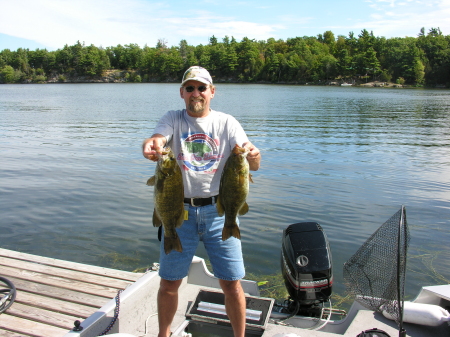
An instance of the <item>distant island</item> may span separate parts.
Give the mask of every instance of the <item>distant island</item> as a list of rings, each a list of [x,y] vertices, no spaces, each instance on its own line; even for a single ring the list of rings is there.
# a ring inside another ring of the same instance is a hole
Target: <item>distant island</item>
[[[427,33],[423,27],[416,37],[390,38],[378,37],[364,29],[357,37],[352,31],[346,36],[340,35],[336,37],[331,30],[313,37],[308,36],[276,40],[272,38],[259,41],[245,37],[239,42],[227,36],[220,41],[213,35],[207,45],[191,46],[184,39],[176,46],[169,47],[164,40],[159,40],[155,47],[141,47],[135,44],[103,48],[78,42],[71,46],[67,45],[55,51],[43,49],[31,50],[20,48],[15,51],[5,49],[0,52],[0,83],[17,83],[156,82],[179,82],[184,71],[191,65],[200,65],[210,70],[216,83],[259,83],[355,85],[380,86],[450,87],[450,35],[443,35],[439,28],[431,28]]]

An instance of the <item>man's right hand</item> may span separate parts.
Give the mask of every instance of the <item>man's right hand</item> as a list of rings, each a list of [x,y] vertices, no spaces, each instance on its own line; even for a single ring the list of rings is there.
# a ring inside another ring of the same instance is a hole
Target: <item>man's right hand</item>
[[[142,145],[143,156],[148,159],[152,160],[153,161],[157,161],[158,159],[158,155],[162,154],[162,152],[166,143],[166,138],[163,136],[159,134],[154,134],[153,136],[145,140],[144,141]]]

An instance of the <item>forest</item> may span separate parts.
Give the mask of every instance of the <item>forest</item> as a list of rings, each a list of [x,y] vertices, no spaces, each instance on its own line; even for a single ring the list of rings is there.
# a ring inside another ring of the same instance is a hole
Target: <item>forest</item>
[[[400,37],[392,38],[378,37],[364,29],[356,36],[352,31],[346,36],[340,35],[336,37],[331,30],[313,37],[306,36],[277,40],[273,38],[259,41],[245,37],[241,41],[225,36],[220,42],[213,34],[207,45],[192,46],[185,40],[181,40],[178,46],[168,46],[164,39],[158,40],[155,47],[127,44],[103,48],[78,42],[72,46],[66,45],[61,49],[50,51],[43,49],[32,50],[20,48],[15,51],[5,49],[0,52],[0,83],[30,83],[63,82],[98,80],[108,74],[110,82],[178,82],[187,68],[192,65],[200,65],[208,69],[216,82],[245,83],[264,83],[323,84],[335,81],[373,81],[390,82],[415,86],[450,87],[450,35],[444,35],[439,28],[432,28],[427,31],[422,27],[416,37]]]

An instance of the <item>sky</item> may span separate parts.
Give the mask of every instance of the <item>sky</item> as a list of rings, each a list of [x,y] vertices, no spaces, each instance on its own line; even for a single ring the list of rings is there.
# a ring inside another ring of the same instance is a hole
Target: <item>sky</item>
[[[211,36],[215,36],[220,43],[225,36],[234,37],[239,43],[244,37],[257,40],[265,40],[269,38],[284,39],[307,36],[316,36],[330,30],[336,36],[341,35],[348,36],[349,32],[354,32],[356,37],[364,28],[376,36],[393,37],[417,36],[423,26],[426,32],[431,28],[440,28],[444,35],[450,35],[450,0],[283,0],[197,0],[193,1],[130,0],[0,0],[0,51],[4,49],[16,50],[19,48],[56,50],[61,49],[66,45],[74,45],[79,41],[84,44],[105,47],[130,44],[155,47],[159,39],[165,41],[169,47],[179,45],[181,40],[186,40],[189,45],[207,45]]]

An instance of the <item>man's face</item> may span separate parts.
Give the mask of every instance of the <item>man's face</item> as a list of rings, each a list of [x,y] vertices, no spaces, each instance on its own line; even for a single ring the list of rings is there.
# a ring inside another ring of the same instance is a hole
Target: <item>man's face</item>
[[[201,82],[192,80],[185,83],[183,87],[180,88],[180,95],[184,100],[186,105],[186,109],[189,115],[193,117],[205,117],[209,114],[210,108],[210,102],[214,95],[215,89]],[[206,87],[206,90],[202,92],[198,89],[202,87]],[[188,92],[187,88],[193,89],[193,92]]]

